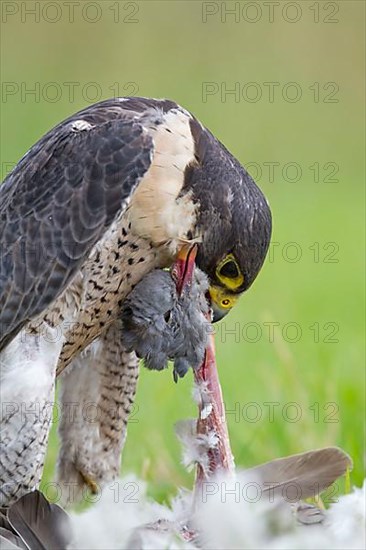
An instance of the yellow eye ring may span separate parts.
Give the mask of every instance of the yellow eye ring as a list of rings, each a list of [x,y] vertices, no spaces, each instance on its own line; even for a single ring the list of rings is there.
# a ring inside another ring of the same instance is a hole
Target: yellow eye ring
[[[227,288],[231,290],[236,290],[242,285],[244,281],[244,277],[241,272],[238,264],[233,254],[229,253],[217,266],[216,271],[216,275],[219,281]],[[223,270],[226,266],[226,273],[222,273]]]
[[[210,285],[209,292],[212,304],[219,310],[224,310],[226,314],[236,303],[240,296],[240,294],[231,294],[225,289],[220,286]]]

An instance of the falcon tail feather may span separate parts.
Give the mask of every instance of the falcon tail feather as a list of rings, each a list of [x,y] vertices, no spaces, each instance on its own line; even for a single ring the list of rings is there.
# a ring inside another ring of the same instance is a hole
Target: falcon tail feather
[[[13,549],[19,550],[19,549],[23,550],[27,550],[28,547],[24,544],[21,538],[10,530],[0,526],[0,548],[5,548],[8,550],[15,550]]]
[[[58,505],[50,503],[47,500],[37,489],[23,496],[8,509],[7,514],[7,519],[12,528],[15,532],[22,540],[27,548],[31,550],[39,550],[60,549],[66,548],[71,541],[72,536],[71,531],[70,521],[67,514]],[[24,549],[24,545],[19,547]]]

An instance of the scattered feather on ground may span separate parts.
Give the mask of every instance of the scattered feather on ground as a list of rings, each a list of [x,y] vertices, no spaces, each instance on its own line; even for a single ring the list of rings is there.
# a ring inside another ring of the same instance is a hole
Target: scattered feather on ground
[[[137,478],[126,477],[105,489],[98,502],[83,514],[72,514],[71,518],[75,536],[71,549],[130,549],[135,548],[154,549],[158,548],[175,549],[199,548],[232,549],[236,548],[259,549],[365,549],[365,483],[362,489],[355,489],[348,495],[342,496],[324,512],[324,522],[313,525],[304,525],[298,522],[293,507],[283,501],[270,502],[266,498],[254,503],[249,501],[255,497],[249,491],[246,499],[238,488],[242,490],[253,482],[253,478],[244,471],[237,473],[235,479],[219,478],[208,487],[203,501],[195,506],[195,510],[191,513],[192,493],[182,492],[172,503],[171,507],[163,506],[151,501],[146,495],[146,484]],[[189,540],[192,529],[198,534],[196,540]],[[131,501],[131,487],[136,491],[134,498],[136,502]]]

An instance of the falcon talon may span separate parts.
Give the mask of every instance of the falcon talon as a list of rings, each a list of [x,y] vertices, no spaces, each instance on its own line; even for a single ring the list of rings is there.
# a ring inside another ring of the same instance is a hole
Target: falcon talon
[[[86,486],[88,487],[92,494],[94,494],[94,495],[99,493],[100,489],[98,485],[92,478],[80,471],[79,472],[79,473],[83,480]]]
[[[178,383],[178,379],[179,379],[178,375],[175,369],[173,369],[173,379],[176,384]]]

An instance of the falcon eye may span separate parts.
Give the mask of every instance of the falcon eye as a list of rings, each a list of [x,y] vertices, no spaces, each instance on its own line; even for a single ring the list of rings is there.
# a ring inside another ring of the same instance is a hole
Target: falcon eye
[[[238,289],[242,285],[244,278],[241,272],[238,264],[233,254],[228,254],[218,265],[216,271],[216,275],[219,281],[227,288],[234,290]]]
[[[229,299],[223,299],[221,303],[221,304],[224,308],[231,307],[231,300]]]

